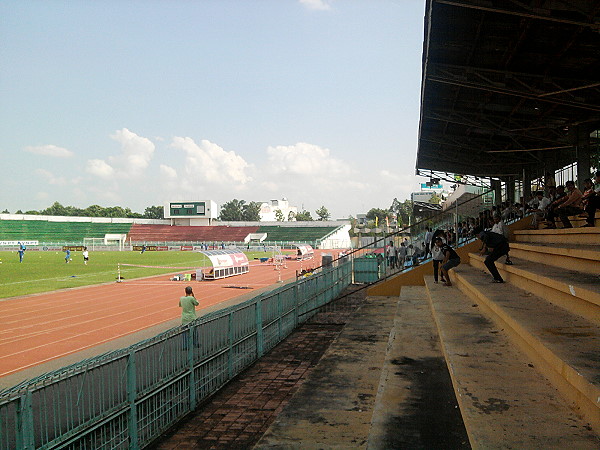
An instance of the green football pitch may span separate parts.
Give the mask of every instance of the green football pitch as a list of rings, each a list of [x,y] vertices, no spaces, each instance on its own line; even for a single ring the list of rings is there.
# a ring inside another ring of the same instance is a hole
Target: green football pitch
[[[152,252],[148,251],[144,253],[128,251],[118,252],[90,252],[88,265],[84,265],[81,252],[71,252],[72,261],[65,263],[65,253],[60,252],[26,251],[23,262],[19,263],[18,252],[0,252],[0,298],[10,297],[103,283],[116,282],[118,264],[130,264],[151,266],[174,267],[176,269],[146,268],[121,266],[121,276],[125,279],[140,278],[155,275],[178,272],[178,268],[187,269],[190,273],[192,268],[210,266],[208,259],[200,253],[180,251],[174,252]],[[256,257],[272,256],[270,253],[258,252],[245,252],[250,262]]]

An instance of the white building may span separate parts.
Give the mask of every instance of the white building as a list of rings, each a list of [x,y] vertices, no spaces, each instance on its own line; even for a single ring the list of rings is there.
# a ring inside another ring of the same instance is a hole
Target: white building
[[[288,200],[284,198],[280,200],[271,200],[268,202],[262,202],[260,210],[260,222],[277,221],[277,211],[280,210],[283,217],[283,221],[296,221],[295,217],[298,212],[298,208],[294,206],[290,206]],[[293,213],[291,218],[290,213]]]

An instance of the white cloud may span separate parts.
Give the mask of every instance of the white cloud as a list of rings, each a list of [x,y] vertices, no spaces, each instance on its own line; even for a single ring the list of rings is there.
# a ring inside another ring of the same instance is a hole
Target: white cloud
[[[161,177],[166,178],[172,179],[177,178],[177,171],[173,168],[169,166],[162,164],[159,166]]]
[[[31,153],[39,155],[60,158],[65,158],[72,157],[74,153],[67,149],[53,145],[44,145],[40,146],[28,146],[24,148],[25,151]]]
[[[156,146],[148,139],[140,136],[132,132],[126,128],[117,131],[109,137],[121,144],[122,155],[110,156],[108,161],[112,167],[116,169],[119,174],[128,177],[141,175],[148,166],[152,158]]]
[[[92,159],[88,161],[85,170],[86,172],[99,177],[107,179],[113,177],[115,172],[114,168],[108,164],[104,160],[98,159]]]
[[[57,177],[51,172],[47,170],[43,169],[36,169],[35,172],[40,178],[45,179],[47,183],[51,185],[64,186],[68,183],[65,177]]]
[[[221,185],[236,189],[253,180],[246,172],[251,166],[243,158],[232,151],[226,151],[221,147],[207,140],[202,140],[197,145],[190,137],[174,137],[171,146],[184,151],[186,155],[183,171],[185,175],[181,183],[189,190],[193,190],[199,186],[213,185]]]
[[[324,0],[299,0],[300,3],[307,8],[311,10],[330,10],[331,6]]]
[[[330,150],[316,145],[305,143],[298,143],[291,146],[284,146],[268,147],[267,151],[268,157],[269,171],[275,174],[281,174],[314,178],[325,178],[330,180],[341,179],[351,176],[354,172],[350,166],[342,160],[332,157]]]
[[[37,192],[36,197],[37,200],[45,200],[49,198],[49,194],[47,192],[39,191],[41,192]]]

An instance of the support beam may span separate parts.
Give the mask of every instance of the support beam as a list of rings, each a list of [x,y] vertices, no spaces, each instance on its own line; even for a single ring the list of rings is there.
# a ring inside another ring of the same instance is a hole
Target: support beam
[[[590,130],[584,127],[580,126],[577,129],[577,144],[576,148],[577,154],[577,184],[580,189],[583,185],[583,179],[590,178],[591,170],[591,162],[590,139]]]

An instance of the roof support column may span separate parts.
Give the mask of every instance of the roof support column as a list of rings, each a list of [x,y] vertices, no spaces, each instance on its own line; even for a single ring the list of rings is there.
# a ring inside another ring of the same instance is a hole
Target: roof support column
[[[581,188],[583,185],[583,179],[590,178],[591,170],[590,134],[590,131],[582,126],[578,126],[576,135],[577,143],[576,141],[577,177],[577,185]]]
[[[497,180],[490,178],[490,185],[492,189],[494,192],[494,203],[497,207],[502,201],[502,189],[500,180]]]
[[[507,201],[510,201],[512,205],[513,204],[515,203],[515,177],[511,176],[506,179],[506,195]]]
[[[531,197],[531,184],[532,172],[531,168],[527,167],[523,169],[523,191],[522,193],[523,197],[523,201],[524,203],[528,201]]]

